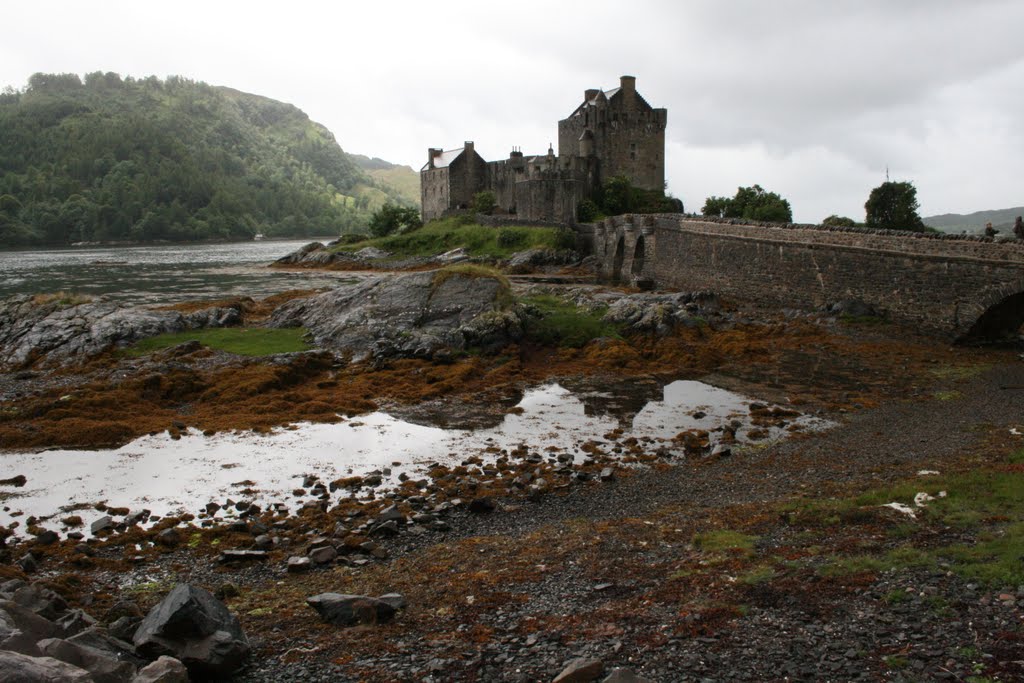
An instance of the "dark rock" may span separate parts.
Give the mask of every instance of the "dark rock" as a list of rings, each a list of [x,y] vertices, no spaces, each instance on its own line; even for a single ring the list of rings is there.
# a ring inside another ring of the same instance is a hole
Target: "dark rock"
[[[156,537],[157,542],[164,546],[171,547],[177,546],[181,541],[180,533],[175,528],[168,528],[159,532]]]
[[[36,542],[40,545],[51,545],[57,542],[59,539],[58,533],[52,530],[44,530],[36,535]]]
[[[10,650],[35,657],[40,654],[36,644],[39,640],[58,637],[63,635],[59,626],[29,609],[13,601],[3,600],[0,604],[0,649]]]
[[[615,668],[610,673],[601,683],[652,683],[649,679],[636,675],[631,669],[625,668]]]
[[[476,498],[470,501],[468,506],[468,510],[473,513],[486,513],[493,512],[496,508],[496,504],[492,498],[484,496],[484,497]]]
[[[396,611],[404,609],[407,605],[407,602],[403,595],[396,593],[389,593],[379,596],[377,599],[391,605]]]
[[[219,558],[219,562],[223,564],[250,561],[263,561],[269,559],[269,552],[261,550],[233,549],[223,551]]]
[[[308,554],[310,560],[317,564],[328,564],[334,561],[338,556],[337,550],[333,546],[327,545],[310,550]]]
[[[27,482],[27,478],[23,475],[17,475],[7,479],[0,479],[0,486],[6,486],[21,487],[25,486]]]
[[[376,526],[372,529],[371,534],[381,536],[394,536],[399,534],[399,528],[397,522],[392,520],[383,523]]]
[[[609,467],[604,467],[600,472],[599,477],[601,481],[606,482],[612,481],[615,477],[615,473],[613,468]]]
[[[69,611],[58,619],[56,622],[63,632],[65,637],[72,636],[86,629],[97,625],[97,620],[78,608]]]
[[[131,641],[141,621],[140,617],[123,616],[118,618],[109,625],[108,630],[111,636],[120,640],[127,641]]]
[[[68,606],[65,600],[57,593],[38,584],[33,584],[19,588],[14,592],[11,600],[44,618],[52,621],[57,619],[67,611]]]
[[[312,560],[308,557],[292,556],[287,561],[287,571],[290,573],[297,573],[307,571],[312,568]]]
[[[238,669],[250,652],[249,644],[236,617],[207,591],[187,584],[179,584],[157,605],[148,614],[140,625],[133,638],[137,651],[147,657],[153,658],[163,655],[173,656],[182,661],[192,675],[199,677],[226,677]]]
[[[121,661],[107,652],[58,638],[40,640],[38,646],[41,652],[45,655],[78,667],[88,671],[95,683],[129,683],[136,672],[136,667],[126,661]]]
[[[372,597],[332,593],[325,593],[307,598],[307,604],[318,612],[323,620],[338,626],[351,626],[359,624],[369,625],[386,622],[393,618],[396,610],[390,603]]]
[[[131,662],[136,668],[145,662],[137,656],[131,643],[118,638],[113,635],[105,628],[95,626],[86,629],[77,634],[66,639],[69,642],[105,652],[119,660]]]
[[[551,683],[590,683],[598,679],[604,673],[604,665],[602,661],[598,659],[588,658],[578,658],[569,662],[562,672],[553,679]]]
[[[108,515],[104,515],[104,516],[94,521],[90,526],[91,533],[95,535],[101,532],[113,529],[115,525],[113,519]]]
[[[0,681],[12,683],[94,683],[94,680],[87,671],[78,667],[55,659],[51,657],[41,657],[29,656],[16,652],[0,650]]]
[[[162,656],[139,671],[131,683],[189,683],[188,671],[182,662],[172,657]]]
[[[38,562],[34,556],[30,553],[27,553],[20,558],[19,557],[18,563],[19,567],[27,574],[34,573],[38,568]]]

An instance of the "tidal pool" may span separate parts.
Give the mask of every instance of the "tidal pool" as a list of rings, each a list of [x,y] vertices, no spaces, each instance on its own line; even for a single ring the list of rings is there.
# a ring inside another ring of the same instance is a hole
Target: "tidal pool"
[[[294,509],[303,501],[291,494],[309,474],[327,482],[340,477],[382,472],[384,490],[398,485],[401,472],[418,479],[431,463],[454,465],[473,455],[492,461],[500,451],[525,446],[532,452],[545,453],[556,450],[572,454],[578,463],[588,456],[581,447],[588,442],[614,447],[605,435],[617,429],[620,438],[646,439],[645,445],[683,455],[683,445],[672,438],[687,430],[707,430],[713,446],[725,425],[734,424],[737,444],[751,443],[751,398],[695,381],[675,381],[663,387],[661,399],[648,401],[636,410],[616,410],[615,395],[601,391],[573,392],[556,383],[527,390],[518,405],[495,426],[482,429],[451,429],[415,424],[379,411],[333,424],[299,424],[263,435],[247,432],[205,436],[194,430],[174,440],[167,433],[144,437],[116,449],[92,451],[70,450],[0,454],[4,472],[25,475],[28,484],[20,488],[0,487],[0,525],[34,516],[44,521],[43,525],[59,529],[59,519],[77,509],[87,525],[102,514],[92,508],[101,501],[112,507],[144,508],[159,516],[201,511],[207,502],[244,499],[262,505],[282,502]],[[760,443],[782,438],[794,424],[803,430],[823,429],[831,423],[813,416],[788,417],[783,426],[756,427]]]

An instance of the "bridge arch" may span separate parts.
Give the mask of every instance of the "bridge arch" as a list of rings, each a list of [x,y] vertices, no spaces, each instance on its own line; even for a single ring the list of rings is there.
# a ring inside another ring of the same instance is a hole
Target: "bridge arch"
[[[962,344],[971,345],[1018,342],[1021,340],[1021,333],[1024,326],[1024,291],[1019,291],[1001,297],[993,304],[989,306],[958,341]]]
[[[636,240],[630,271],[632,275],[637,276],[641,275],[644,266],[645,252],[645,243],[644,236],[640,235]]]
[[[612,268],[612,278],[615,283],[621,281],[622,275],[622,268],[625,257],[625,235],[619,235],[614,254]]]

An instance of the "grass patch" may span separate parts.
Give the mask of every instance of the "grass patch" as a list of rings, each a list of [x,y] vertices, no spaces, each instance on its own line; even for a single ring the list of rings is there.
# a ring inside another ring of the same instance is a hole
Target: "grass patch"
[[[943,390],[941,391],[937,391],[933,393],[933,397],[937,400],[942,401],[951,401],[956,400],[962,397],[962,393],[955,390]]]
[[[419,229],[410,232],[334,246],[331,251],[352,252],[368,247],[374,247],[388,252],[397,257],[431,256],[464,247],[471,257],[497,259],[507,258],[517,251],[534,248],[562,249],[575,247],[575,235],[571,230],[545,227],[519,227],[494,228],[473,224],[466,224],[455,217],[430,222]]]
[[[935,497],[917,510],[918,521],[888,525],[886,535],[891,539],[905,540],[901,546],[876,554],[833,555],[818,572],[825,576],[838,576],[868,572],[877,573],[904,568],[943,566],[965,578],[990,586],[1022,585],[1024,579],[1024,522],[1018,521],[1024,519],[1024,472],[1014,465],[1024,460],[1024,448],[1008,456],[1012,464],[994,469],[912,480],[867,492],[855,498],[841,501],[830,500],[805,502],[798,508],[790,507],[789,515],[802,522],[828,528],[834,520],[846,523],[857,518],[856,511],[873,515],[886,503],[898,502],[912,506],[916,494],[923,492]],[[927,545],[923,548],[915,547],[916,529],[949,527],[970,533],[976,539],[969,543]],[[868,518],[852,522],[872,524]]]
[[[754,545],[759,537],[729,530],[717,530],[708,532],[696,534],[693,539],[693,545],[702,551],[710,553],[737,553],[750,556],[754,551]]]
[[[616,325],[603,321],[604,309],[587,310],[552,295],[539,295],[524,299],[523,302],[532,314],[528,319],[525,330],[527,338],[542,345],[578,348],[594,339],[603,337],[620,338],[619,329]]]
[[[61,308],[66,308],[92,302],[93,297],[62,291],[53,293],[37,294],[32,297],[32,303],[38,306],[54,304]]]
[[[303,328],[272,329],[268,328],[209,328],[205,329],[160,335],[144,339],[125,350],[126,355],[137,357],[175,346],[185,342],[195,340],[207,347],[245,356],[260,356],[309,350],[309,344],[303,339],[307,331]]]
[[[758,566],[742,574],[737,578],[737,582],[746,585],[757,585],[772,582],[777,576],[777,572],[773,567],[767,566]]]

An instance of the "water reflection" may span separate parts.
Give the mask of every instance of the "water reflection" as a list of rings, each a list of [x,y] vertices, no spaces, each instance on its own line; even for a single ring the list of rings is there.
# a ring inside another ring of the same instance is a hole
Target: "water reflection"
[[[0,498],[6,497],[0,523],[9,524],[18,512],[43,518],[69,506],[91,506],[100,501],[133,509],[148,508],[157,514],[196,511],[209,501],[242,496],[263,505],[290,500],[305,475],[314,474],[323,481],[390,468],[383,486],[397,486],[399,473],[416,474],[434,462],[456,464],[472,454],[493,460],[496,452],[526,446],[531,452],[546,453],[550,448],[570,453],[579,461],[584,457],[584,443],[605,441],[607,432],[623,427],[622,414],[594,411],[593,395],[575,393],[556,383],[527,390],[516,408],[497,425],[486,429],[446,429],[407,422],[384,413],[374,413],[337,424],[305,424],[268,434],[222,434],[206,437],[194,431],[175,441],[166,434],[143,437],[119,449],[95,451],[58,451],[0,454],[4,471],[27,476],[28,484],[21,489],[0,489]],[[652,449],[663,448],[682,456],[684,446],[672,438],[687,429],[707,430],[714,444],[715,430],[730,422],[741,422],[735,436],[742,444],[750,427],[749,398],[695,381],[678,381],[665,386],[660,399],[647,402],[626,424],[622,437],[648,438]],[[807,415],[790,418],[807,429],[823,428],[829,423]],[[765,439],[781,438],[785,433],[782,426],[763,427]]]

